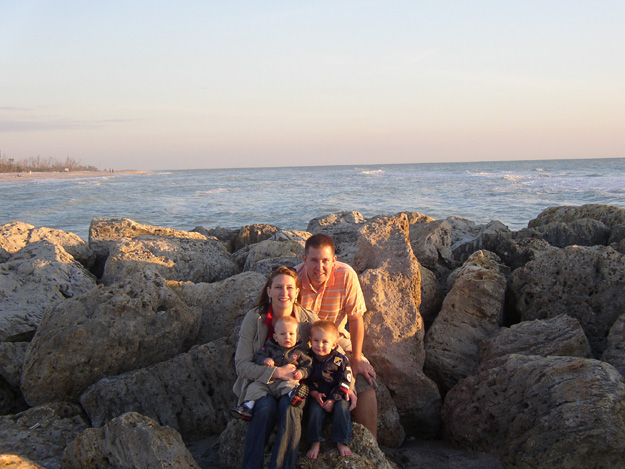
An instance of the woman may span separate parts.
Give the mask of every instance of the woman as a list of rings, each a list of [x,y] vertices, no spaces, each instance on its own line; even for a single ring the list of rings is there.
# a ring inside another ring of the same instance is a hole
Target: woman
[[[278,379],[286,380],[293,379],[294,365],[290,364],[279,367],[269,367],[255,364],[253,354],[262,347],[267,339],[273,336],[274,326],[280,317],[292,315],[298,320],[300,337],[303,343],[308,342],[310,335],[310,327],[317,318],[316,314],[298,305],[300,289],[297,273],[293,270],[282,266],[272,271],[261,293],[257,306],[246,314],[241,326],[235,358],[235,364],[238,377],[233,389],[241,405],[247,386],[252,382],[259,380],[266,383]],[[248,428],[243,458],[243,468],[263,468],[264,449],[275,424],[279,424],[271,459],[270,468],[295,468],[301,433],[301,421],[303,406],[292,406],[287,395],[282,396],[279,400],[269,394],[255,402],[253,415]]]

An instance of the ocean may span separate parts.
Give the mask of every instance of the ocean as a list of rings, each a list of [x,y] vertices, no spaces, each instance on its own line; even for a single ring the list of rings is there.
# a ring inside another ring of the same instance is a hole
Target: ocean
[[[305,230],[310,219],[342,211],[359,211],[366,217],[408,211],[415,211],[437,219],[459,216],[481,224],[497,219],[514,231],[523,228],[544,209],[551,206],[599,203],[625,207],[625,159],[585,159],[581,160],[546,160],[491,162],[399,164],[159,171],[146,174],[108,175],[104,177],[0,182],[0,226],[13,220],[73,232],[87,241],[91,219],[126,217],[140,223],[190,230],[198,226],[238,228],[248,224],[265,223],[291,230]]]

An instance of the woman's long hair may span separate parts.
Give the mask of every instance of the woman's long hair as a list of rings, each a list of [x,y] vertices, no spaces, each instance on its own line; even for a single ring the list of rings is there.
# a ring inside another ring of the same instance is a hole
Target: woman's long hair
[[[298,304],[301,300],[301,283],[297,273],[294,269],[284,266],[280,266],[273,270],[270,274],[265,285],[262,289],[256,306],[258,310],[259,314],[264,314],[268,311],[270,304],[270,298],[266,290],[271,287],[275,278],[280,275],[284,275],[292,277],[295,281],[296,286],[299,291],[296,301]]]

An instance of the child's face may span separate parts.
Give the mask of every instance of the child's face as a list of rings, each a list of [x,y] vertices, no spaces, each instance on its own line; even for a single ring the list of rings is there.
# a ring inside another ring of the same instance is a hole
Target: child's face
[[[311,339],[312,349],[315,355],[323,357],[329,354],[338,344],[338,337],[334,333],[315,328],[312,332]]]
[[[289,348],[293,347],[296,343],[297,339],[297,324],[279,322],[277,325],[273,336],[280,346],[284,348]]]

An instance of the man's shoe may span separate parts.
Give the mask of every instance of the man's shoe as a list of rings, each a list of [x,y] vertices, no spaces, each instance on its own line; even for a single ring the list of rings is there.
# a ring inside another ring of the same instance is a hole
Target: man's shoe
[[[233,408],[232,408],[230,412],[233,417],[239,419],[246,421],[250,421],[252,418],[253,414],[252,410],[245,406],[241,405],[242,406],[237,406]]]
[[[302,383],[295,389],[291,393],[291,405],[297,407],[304,403],[309,393],[309,388],[306,384]]]

